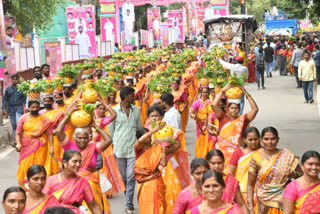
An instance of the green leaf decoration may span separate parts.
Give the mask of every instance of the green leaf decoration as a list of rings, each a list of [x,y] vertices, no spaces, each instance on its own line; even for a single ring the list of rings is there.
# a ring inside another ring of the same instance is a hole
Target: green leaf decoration
[[[155,128],[157,124],[157,123],[153,121],[150,121],[150,124],[152,128]]]
[[[84,104],[82,107],[86,112],[92,116],[93,115],[96,108],[96,104]]]
[[[24,95],[25,94],[33,92],[42,92],[46,91],[49,87],[49,84],[44,80],[42,79],[35,83],[31,83],[31,81],[30,80],[21,82],[17,87],[19,91],[23,91]]]

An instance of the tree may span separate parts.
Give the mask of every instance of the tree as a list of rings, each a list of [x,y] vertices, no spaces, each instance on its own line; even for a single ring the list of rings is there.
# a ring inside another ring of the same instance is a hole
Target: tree
[[[32,31],[33,27],[40,30],[44,32],[52,27],[53,18],[56,14],[58,7],[62,6],[65,2],[65,0],[4,0],[4,9],[5,15],[8,15],[16,17],[16,22],[19,27],[20,25],[22,29],[21,32],[24,35],[29,32]]]

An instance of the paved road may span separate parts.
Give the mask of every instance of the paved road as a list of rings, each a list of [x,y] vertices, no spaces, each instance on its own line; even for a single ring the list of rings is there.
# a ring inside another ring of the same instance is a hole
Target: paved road
[[[285,146],[289,148],[298,155],[301,156],[306,150],[313,149],[319,151],[320,147],[317,141],[320,137],[320,125],[318,107],[318,103],[310,104],[304,104],[303,92],[302,89],[296,89],[295,78],[290,76],[281,77],[276,73],[273,78],[266,78],[266,90],[257,90],[256,84],[252,83],[245,86],[249,92],[256,101],[260,109],[259,113],[251,125],[256,127],[260,130],[268,126],[273,126],[278,129],[280,137],[280,147]],[[18,153],[12,152],[3,158],[4,154],[0,154],[0,194],[1,198],[6,187],[17,184],[15,175],[18,165]],[[195,121],[189,120],[186,133],[186,138],[187,148],[190,154],[190,161],[194,155],[195,133]],[[120,194],[109,200],[112,213],[123,213],[124,203],[124,194]],[[246,103],[245,112],[248,111],[248,103]],[[135,206],[138,207],[137,203],[135,198]]]

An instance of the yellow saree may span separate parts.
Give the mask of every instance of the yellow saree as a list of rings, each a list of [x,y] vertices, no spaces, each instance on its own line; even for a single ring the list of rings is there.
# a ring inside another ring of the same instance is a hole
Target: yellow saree
[[[197,119],[196,123],[197,129],[197,139],[195,147],[195,157],[200,157],[205,158],[206,154],[212,149],[213,149],[213,142],[211,141],[211,137],[208,132],[207,129],[202,133],[201,132],[202,127],[205,125],[205,122],[209,114],[213,112],[211,106],[207,104],[207,102],[202,104],[203,106],[197,113]],[[202,102],[199,100],[195,101],[198,102]]]
[[[22,134],[22,145],[21,150],[19,154],[19,167],[17,173],[17,177],[19,185],[24,188],[24,180],[26,177],[28,168],[33,165],[38,164],[42,165],[46,170],[48,176],[52,175],[58,172],[58,164],[54,160],[49,154],[49,147],[47,133],[52,133],[52,123],[49,119],[42,115],[35,117],[31,117],[30,118],[28,114],[24,114],[19,120],[17,127],[17,134]]]
[[[310,213],[319,213],[320,209],[320,202],[319,198],[320,192],[320,183],[318,183],[316,184],[311,186],[298,194],[299,197],[295,204],[294,210],[294,214],[298,214],[303,213],[301,214]]]
[[[52,110],[47,112],[43,114],[45,116],[51,121],[53,125],[53,126],[54,131],[57,127],[59,123],[63,118],[64,117],[64,113],[62,111],[55,109]],[[59,142],[57,137],[54,134],[53,138],[54,148],[54,155],[61,164],[63,156],[64,151]]]
[[[247,192],[248,173],[250,161],[253,156],[255,152],[255,151],[252,152],[248,153],[241,157],[238,161],[237,169],[236,172],[235,177],[239,182],[240,190],[245,200],[246,200],[247,196],[246,192]]]
[[[47,198],[47,199],[42,202],[38,204],[34,207],[28,210],[26,208],[23,213],[24,214],[43,214],[48,207],[57,206],[61,206],[56,198],[52,195]]]

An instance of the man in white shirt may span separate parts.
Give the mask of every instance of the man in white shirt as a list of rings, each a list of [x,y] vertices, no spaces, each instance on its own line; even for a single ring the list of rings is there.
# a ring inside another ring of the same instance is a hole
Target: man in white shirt
[[[172,94],[170,93],[165,93],[160,96],[161,104],[161,105],[165,110],[164,119],[166,123],[167,124],[181,130],[181,116],[178,110],[173,106],[174,104],[174,98]]]
[[[132,15],[130,15],[131,10],[127,10],[127,12],[125,16],[123,17],[124,25],[125,36],[126,44],[131,44],[133,32],[133,27],[134,19]]]
[[[122,17],[125,17],[127,14],[127,10],[131,11],[130,12],[130,15],[133,20],[135,20],[135,18],[134,5],[129,1],[131,0],[125,0],[127,1],[123,4],[122,9]]]
[[[177,23],[178,22],[174,22],[174,26],[175,40],[176,42],[181,41],[180,38],[180,29]]]
[[[106,41],[112,41],[113,30],[113,26],[114,27],[112,22],[111,22],[110,18],[107,18],[107,21],[104,26],[106,38]]]
[[[90,55],[90,50],[91,44],[90,39],[87,33],[83,32],[83,27],[81,26],[78,27],[79,34],[76,35],[76,39],[75,44],[79,44],[80,59],[81,58],[88,58]]]
[[[239,77],[243,74],[245,74],[245,79],[249,78],[248,77],[248,71],[247,67],[242,65],[243,63],[243,57],[239,56],[237,57],[236,58],[236,64],[232,64],[224,61],[221,59],[219,61],[222,65],[224,67],[230,70],[230,74],[233,75],[234,73]],[[240,107],[240,114],[244,113],[243,112],[244,106],[244,94],[241,98]]]
[[[205,19],[203,20],[208,20],[213,18],[215,14],[214,13],[214,9],[212,7],[211,2],[206,9],[205,12]]]
[[[310,53],[308,52],[304,52],[304,60],[300,61],[298,68],[298,76],[300,81],[302,81],[302,85],[304,93],[305,101],[305,103],[310,103],[312,104],[314,102],[313,97],[313,81],[316,81],[316,68],[314,60],[310,57]]]

